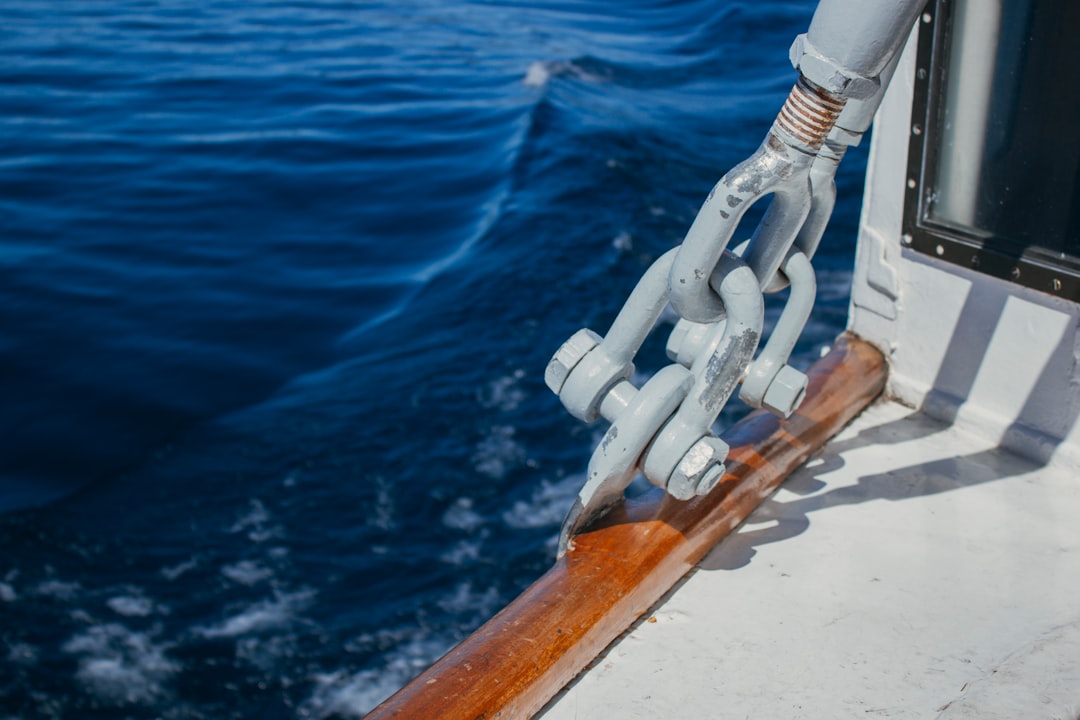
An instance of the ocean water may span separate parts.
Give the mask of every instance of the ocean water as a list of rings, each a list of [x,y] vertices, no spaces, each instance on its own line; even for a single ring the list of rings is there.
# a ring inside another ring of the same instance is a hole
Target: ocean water
[[[543,366],[562,341],[582,325],[603,332],[647,265],[680,240],[714,181],[758,146],[794,80],[786,49],[813,13],[809,2],[695,0],[551,1],[142,0],[29,2],[0,0],[0,597],[0,718],[359,718],[510,600],[551,563],[559,523],[579,485],[599,429],[573,421],[543,385]],[[844,326],[865,157],[860,148],[840,168],[838,209],[817,258],[820,299],[795,361],[807,366]]]

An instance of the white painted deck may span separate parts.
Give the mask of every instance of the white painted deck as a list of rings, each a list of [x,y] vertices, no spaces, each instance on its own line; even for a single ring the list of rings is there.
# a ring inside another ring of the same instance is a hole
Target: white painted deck
[[[1042,466],[998,448],[995,443],[893,403],[880,403],[866,412],[705,559],[693,574],[538,716],[548,720],[587,718],[1068,718],[1080,717],[1080,474],[1064,463]]]

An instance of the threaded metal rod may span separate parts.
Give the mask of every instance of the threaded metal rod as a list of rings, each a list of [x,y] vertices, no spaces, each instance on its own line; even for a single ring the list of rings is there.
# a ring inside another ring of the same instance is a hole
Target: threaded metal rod
[[[791,91],[773,126],[774,133],[788,144],[794,146],[802,145],[814,152],[819,149],[833,127],[847,100],[828,92],[800,75],[799,79]]]

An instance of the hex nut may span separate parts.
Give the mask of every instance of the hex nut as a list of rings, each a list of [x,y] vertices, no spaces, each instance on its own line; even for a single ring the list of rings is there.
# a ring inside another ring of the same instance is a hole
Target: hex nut
[[[785,418],[789,417],[801,403],[805,396],[808,383],[808,379],[805,374],[788,365],[784,365],[778,372],[766,391],[762,401],[762,407],[779,416]]]
[[[723,440],[710,436],[706,436],[697,441],[686,453],[673,471],[667,486],[667,492],[678,500],[687,500],[699,494],[698,489],[703,479],[712,477],[712,470],[718,466],[723,473],[723,463],[727,456],[730,447]],[[719,480],[718,476],[712,479],[713,486]]]
[[[572,335],[558,350],[549,362],[545,371],[545,384],[557,395],[561,392],[562,388],[571,372],[591,350],[595,348],[602,340],[601,336],[587,328],[582,328]]]
[[[867,78],[852,72],[825,55],[812,45],[805,33],[796,37],[789,51],[789,56],[792,64],[807,79],[829,92],[850,99],[866,99],[873,96],[880,86],[879,78]]]

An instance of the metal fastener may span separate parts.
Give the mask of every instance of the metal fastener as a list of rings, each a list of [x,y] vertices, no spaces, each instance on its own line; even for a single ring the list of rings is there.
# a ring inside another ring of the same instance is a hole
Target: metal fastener
[[[777,415],[786,418],[792,414],[805,397],[808,380],[807,375],[786,364],[779,371],[767,390],[762,401],[762,406]]]
[[[602,339],[598,334],[591,330],[584,328],[579,330],[561,346],[549,362],[545,371],[545,383],[556,395],[560,393],[565,382],[570,373],[592,349],[598,345]]]
[[[723,463],[729,451],[729,446],[721,439],[709,435],[698,440],[686,453],[673,472],[667,486],[667,492],[677,499],[686,500],[699,494],[698,489],[713,468],[718,468],[723,472]],[[714,486],[719,477],[715,477],[710,479]]]

